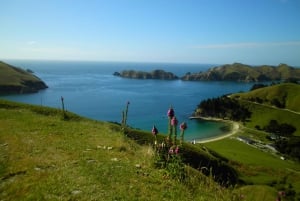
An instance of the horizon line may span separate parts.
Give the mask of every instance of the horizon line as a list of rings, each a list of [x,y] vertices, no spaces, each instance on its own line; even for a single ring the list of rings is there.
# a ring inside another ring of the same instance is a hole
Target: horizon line
[[[181,64],[200,65],[210,65],[213,67],[225,65],[229,65],[233,64],[238,63],[245,65],[254,66],[252,67],[265,65],[274,66],[278,66],[281,64],[285,64],[291,67],[293,67],[300,68],[300,64],[298,65],[291,65],[285,62],[280,62],[276,64],[265,64],[267,63],[259,64],[252,64],[245,62],[240,62],[236,61],[232,62],[216,63],[200,62],[184,62],[186,61],[181,62],[163,61],[132,61],[128,60],[128,61],[115,60],[111,60],[83,59],[47,59],[29,58],[0,58],[0,61],[5,61],[3,60],[12,61],[45,61],[52,62],[89,62],[118,63],[144,63],[163,64]],[[300,40],[299,43],[300,45]]]

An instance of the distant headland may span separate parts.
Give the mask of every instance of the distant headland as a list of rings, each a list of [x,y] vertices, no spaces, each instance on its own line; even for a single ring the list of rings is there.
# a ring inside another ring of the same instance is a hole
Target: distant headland
[[[193,73],[189,72],[184,75],[185,76],[180,77],[170,72],[166,72],[163,70],[155,70],[151,72],[138,71],[132,70],[125,70],[121,72],[116,72],[112,75],[119,76],[124,78],[139,79],[152,79],[171,80],[180,79],[184,81],[226,81],[249,82],[277,81],[284,81],[289,80],[296,81],[300,81],[300,69],[289,66],[285,64],[280,64],[277,66],[266,65],[256,66],[252,66],[244,64],[238,63],[232,63],[234,64],[229,64],[213,67],[204,72]]]
[[[15,94],[34,93],[39,91],[39,90],[48,88],[48,87],[41,79],[34,75],[32,70],[24,70],[20,68],[10,65],[1,61],[0,62],[0,95],[7,94]]]

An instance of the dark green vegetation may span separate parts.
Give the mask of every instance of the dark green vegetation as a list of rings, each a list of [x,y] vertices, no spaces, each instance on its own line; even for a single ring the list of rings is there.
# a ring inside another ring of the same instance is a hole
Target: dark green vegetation
[[[24,70],[5,63],[0,61],[0,94],[15,94],[30,93],[37,92],[38,90],[47,88],[47,85],[41,80],[30,72],[30,70]]]
[[[209,99],[203,101],[199,104],[197,109],[194,114],[195,116],[210,117],[214,117],[224,119],[229,119],[235,121],[240,121],[244,122],[245,121],[251,116],[251,112],[245,107],[240,104],[237,100],[233,99],[230,98],[226,96],[221,97]]]
[[[231,99],[241,106],[237,106],[237,108],[242,107],[247,109],[252,115],[240,123],[244,124],[237,135],[244,137],[242,138],[238,137],[207,143],[206,146],[215,151],[223,157],[228,159],[230,164],[239,172],[241,180],[248,184],[258,184],[268,186],[286,192],[286,196],[284,200],[296,200],[300,198],[300,167],[299,163],[300,149],[300,142],[299,138],[300,134],[300,126],[299,124],[300,116],[299,94],[300,92],[298,84],[285,83],[252,90],[251,92],[235,94],[226,97],[224,100]],[[273,102],[276,98],[281,104],[279,106]],[[229,106],[227,114],[230,114],[231,109]],[[226,103],[218,102],[222,105],[226,105]],[[252,141],[243,140],[248,138]],[[276,152],[272,146],[278,150]]]
[[[113,74],[116,76],[118,76],[126,78],[139,79],[153,79],[170,80],[174,80],[179,78],[171,72],[167,72],[163,70],[155,70],[151,72],[138,71],[130,70],[125,70],[121,72],[122,73],[116,72]]]
[[[255,67],[239,63],[232,64],[228,64],[220,66],[214,67],[205,72],[195,73],[188,73],[182,77],[182,80],[195,81],[205,80],[210,81],[244,81],[248,82],[259,81],[286,80],[291,79],[296,80],[300,80],[300,69],[291,67],[285,64],[281,64],[276,67],[267,65],[257,66]]]

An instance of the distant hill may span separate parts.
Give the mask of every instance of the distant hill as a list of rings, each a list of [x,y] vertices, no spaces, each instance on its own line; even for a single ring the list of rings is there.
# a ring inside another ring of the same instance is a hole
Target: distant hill
[[[256,67],[239,63],[235,63],[233,64],[228,64],[211,68],[207,72],[192,73],[188,73],[180,79],[190,81],[240,81],[244,82],[267,81],[274,81],[289,80],[289,79],[300,81],[300,69],[291,67],[285,64],[281,64],[277,66],[264,65],[260,66],[256,66]]]
[[[298,112],[300,112],[300,86],[299,84],[287,83],[282,83],[284,84],[279,84],[271,86],[261,88],[245,93],[239,93],[232,96],[235,97],[239,97],[239,99],[246,100],[253,102],[256,102],[272,106],[274,106],[291,110]]]
[[[0,62],[0,94],[15,94],[32,93],[42,89],[48,88],[48,86],[39,78],[33,74],[29,71],[26,71],[22,69],[8,64],[1,61]]]
[[[179,78],[171,72],[167,72],[163,70],[158,69],[150,72],[139,71],[131,70],[125,70],[119,73],[120,72],[115,72],[114,75],[126,78],[137,79],[152,79],[169,80],[174,80]]]

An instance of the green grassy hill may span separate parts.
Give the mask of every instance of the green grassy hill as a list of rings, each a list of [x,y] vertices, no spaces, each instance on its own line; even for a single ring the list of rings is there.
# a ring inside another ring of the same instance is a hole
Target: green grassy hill
[[[263,128],[269,124],[270,120],[275,120],[280,124],[288,124],[294,126],[297,130],[292,134],[297,137],[290,139],[296,139],[300,134],[300,126],[299,122],[300,118],[300,105],[298,104],[300,100],[300,85],[288,83],[284,83],[258,89],[248,92],[230,95],[229,97],[236,100],[239,104],[251,112],[251,117],[245,121],[240,123],[240,129],[237,134],[231,137],[216,141],[205,143],[205,146],[214,151],[222,157],[226,158],[229,162],[239,173],[239,178],[248,185],[239,189],[249,189],[253,190],[259,188],[259,192],[268,191],[274,189],[285,191],[287,196],[282,200],[296,200],[300,198],[300,162],[295,158],[290,157],[289,155],[277,152],[272,147],[276,141],[267,137],[271,135],[264,130],[256,128]],[[285,106],[283,108],[274,106],[275,98]],[[253,142],[242,141],[241,138],[249,139]],[[224,99],[229,99],[225,95]],[[252,189],[248,186],[252,184]],[[284,155],[284,160],[281,159]]]
[[[251,190],[257,193],[256,198],[252,198],[253,201],[260,197],[263,200],[277,200],[275,199],[267,199],[260,193],[267,191],[280,191],[284,191],[289,194],[289,198],[285,198],[282,200],[296,200],[300,198],[300,166],[299,162],[287,160],[281,160],[279,155],[272,153],[266,149],[260,149],[252,145],[250,145],[240,141],[237,138],[234,137],[207,143],[204,144],[209,148],[215,151],[224,157],[226,157],[234,167],[238,169],[241,178],[247,185],[240,188],[241,191],[247,189]],[[249,137],[259,135],[251,130],[244,128],[238,134],[238,136],[245,135]]]
[[[269,124],[270,120],[276,120],[280,124],[288,124],[293,126],[297,129],[293,134],[296,136],[300,136],[300,126],[299,122],[300,118],[300,85],[291,83],[285,83],[261,88],[249,92],[243,93],[239,93],[229,96],[237,100],[251,112],[251,118],[243,124],[249,128],[254,129],[257,127],[263,128]],[[279,102],[281,107],[277,107],[275,103]]]
[[[241,179],[247,184],[255,184],[254,188],[261,184],[260,191],[267,190],[271,187],[285,191],[289,196],[282,200],[296,200],[300,198],[300,166],[299,161],[291,160],[280,160],[281,154],[272,151],[263,145],[273,145],[275,141],[271,141],[266,138],[269,134],[264,131],[255,129],[258,127],[262,128],[269,124],[270,120],[275,120],[280,124],[286,124],[293,125],[297,130],[292,134],[300,137],[300,123],[299,125],[300,115],[299,113],[300,109],[300,85],[287,83],[258,89],[244,93],[233,94],[229,97],[237,99],[240,104],[247,108],[251,113],[251,118],[244,122],[240,130],[236,136],[218,141],[207,143],[205,145],[230,161],[233,167],[238,170]],[[238,140],[237,136],[242,136],[260,142],[257,146],[245,143]],[[278,108],[271,104],[273,99],[277,99],[285,104],[285,108]],[[249,185],[244,188],[247,189]]]
[[[34,75],[24,70],[0,61],[0,94],[5,94],[18,93],[16,94],[24,93],[28,93],[37,92],[38,90],[47,88],[47,86],[44,82]]]
[[[292,110],[298,112],[300,112],[300,86],[299,84],[287,83],[283,83],[285,84],[280,84],[267,87],[261,88],[251,91],[247,93],[239,93],[234,95],[233,97],[238,97],[243,100],[259,100],[259,98],[262,102],[260,103],[266,104],[272,106],[272,102],[277,99],[284,107],[286,109]]]
[[[206,177],[201,172],[185,165],[186,178],[182,181],[172,177],[169,171],[163,168],[157,168],[154,164],[153,135],[149,132],[144,132],[128,129],[124,135],[119,125],[86,119],[67,112],[68,120],[64,119],[60,110],[45,107],[16,103],[0,100],[0,194],[1,200],[184,200],[238,200],[240,189],[227,189],[220,186],[211,179],[215,176]],[[213,171],[208,164],[213,164],[213,168],[221,167],[226,173],[226,162],[217,159],[203,148],[188,144],[184,144],[182,150],[185,160],[197,164],[201,163]],[[268,196],[274,197],[276,192],[267,192]]]
[[[0,99],[0,197],[4,200],[184,200],[222,200],[227,201],[244,200],[248,201],[275,200],[279,186],[273,187],[269,184],[277,181],[273,176],[278,173],[278,180],[285,178],[285,169],[289,169],[287,180],[294,188],[298,186],[295,180],[300,177],[297,172],[300,167],[296,164],[288,164],[269,154],[260,155],[260,152],[245,145],[237,143],[229,143],[225,140],[215,142],[217,146],[206,144],[193,145],[184,143],[181,151],[186,163],[212,173],[216,168],[226,172],[229,164],[238,170],[239,179],[246,183],[240,183],[234,187],[228,188],[222,187],[213,181],[214,175],[205,176],[199,171],[185,165],[186,178],[182,181],[172,177],[168,170],[155,166],[155,152],[152,145],[154,139],[150,132],[133,130],[129,129],[124,134],[119,125],[91,120],[69,113],[67,120],[63,119],[62,111],[56,109],[11,102]],[[208,147],[216,151],[225,149],[218,154],[206,148]],[[159,142],[163,136],[159,135]],[[276,160],[281,163],[275,165]],[[259,156],[259,160],[254,159]]]

